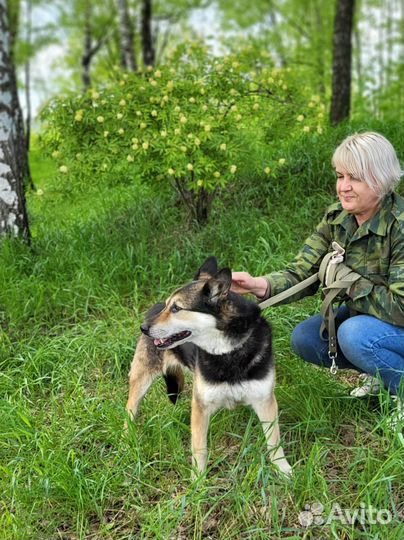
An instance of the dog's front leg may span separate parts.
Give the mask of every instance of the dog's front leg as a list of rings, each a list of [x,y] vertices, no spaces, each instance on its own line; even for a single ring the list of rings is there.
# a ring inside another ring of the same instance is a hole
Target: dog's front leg
[[[255,411],[262,424],[267,443],[268,448],[270,451],[270,459],[280,470],[284,474],[289,475],[292,473],[292,469],[285,457],[283,449],[280,443],[280,433],[278,421],[278,408],[276,399],[273,393],[268,400],[264,402],[256,402],[252,405]]]
[[[195,396],[195,388],[192,402],[191,423],[192,451],[192,460],[193,470],[192,477],[194,479],[205,470],[208,452],[207,445],[207,439],[210,417],[211,414],[206,406]]]

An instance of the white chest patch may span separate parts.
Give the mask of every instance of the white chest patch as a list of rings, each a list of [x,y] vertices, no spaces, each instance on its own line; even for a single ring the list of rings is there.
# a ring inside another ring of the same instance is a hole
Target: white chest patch
[[[200,400],[212,413],[218,409],[223,408],[231,409],[240,404],[248,405],[252,405],[257,402],[262,402],[268,399],[272,394],[275,382],[275,370],[270,370],[269,374],[264,379],[258,380],[251,380],[236,384],[223,383],[213,384],[208,383],[199,377],[196,385],[196,391]]]

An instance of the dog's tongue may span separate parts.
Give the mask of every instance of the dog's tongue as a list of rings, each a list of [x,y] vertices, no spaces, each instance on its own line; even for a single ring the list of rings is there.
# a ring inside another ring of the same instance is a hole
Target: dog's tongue
[[[161,339],[154,339],[154,345],[157,346],[164,344],[165,340]]]

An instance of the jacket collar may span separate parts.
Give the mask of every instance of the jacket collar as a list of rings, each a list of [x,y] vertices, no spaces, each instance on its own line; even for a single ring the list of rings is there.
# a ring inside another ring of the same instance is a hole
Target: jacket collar
[[[358,236],[362,237],[369,233],[369,231],[381,236],[386,236],[388,225],[391,219],[391,214],[393,202],[393,195],[386,195],[382,201],[379,209],[375,215],[368,221],[358,228],[356,218],[345,210],[342,210],[331,223],[334,224],[341,224],[351,235],[358,229]]]

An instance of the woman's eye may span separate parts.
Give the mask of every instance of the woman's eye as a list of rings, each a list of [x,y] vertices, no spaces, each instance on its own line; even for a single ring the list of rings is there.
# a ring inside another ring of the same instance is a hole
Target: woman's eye
[[[178,304],[173,304],[171,307],[171,311],[172,313],[176,313],[182,309],[182,308],[177,305]]]

